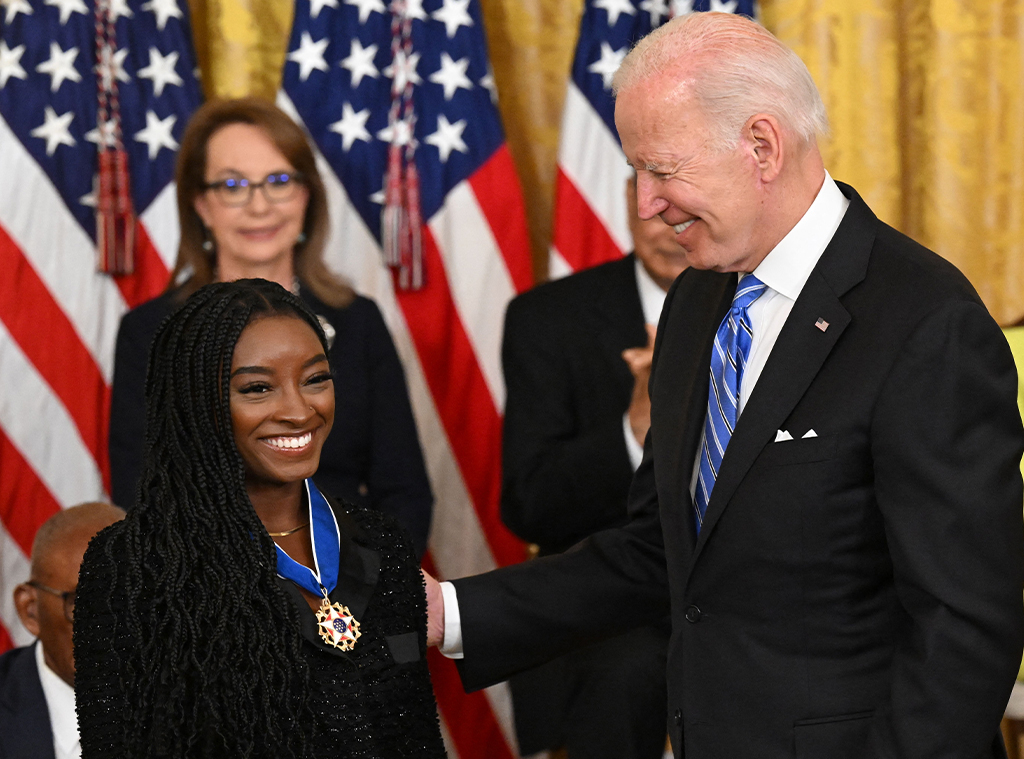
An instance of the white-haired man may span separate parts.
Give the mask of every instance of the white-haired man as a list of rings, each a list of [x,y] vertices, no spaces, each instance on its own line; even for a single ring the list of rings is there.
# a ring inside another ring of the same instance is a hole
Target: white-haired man
[[[478,687],[581,642],[649,620],[671,605],[673,632],[667,667],[671,735],[677,757],[842,759],[1006,756],[997,727],[1024,647],[1022,489],[1018,467],[1024,442],[1016,401],[1016,372],[1006,342],[971,286],[954,267],[876,219],[854,190],[827,176],[815,141],[827,122],[810,74],[796,56],[754,22],[717,13],[679,18],[648,37],[627,57],[616,78],[616,121],[627,158],[637,171],[640,216],[658,215],[674,228],[691,264],[666,297],[650,384],[652,426],[631,492],[629,525],[597,535],[567,554],[431,590],[435,638],[443,593],[448,623],[444,651],[465,651],[460,668],[467,687]]]

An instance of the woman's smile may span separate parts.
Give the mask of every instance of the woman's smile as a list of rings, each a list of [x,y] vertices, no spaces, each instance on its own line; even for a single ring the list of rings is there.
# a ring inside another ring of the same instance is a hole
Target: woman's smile
[[[312,327],[299,317],[278,315],[257,319],[245,327],[235,347],[230,376],[230,407],[235,443],[244,464],[251,496],[252,488],[296,484],[313,475],[319,466],[320,452],[333,423],[335,404],[333,381],[324,349]]]
[[[300,452],[304,452],[309,448],[313,438],[313,430],[299,435],[286,435],[265,438],[262,440],[275,450]]]
[[[238,234],[253,241],[259,241],[273,239],[286,224],[280,222],[279,224],[240,228]]]

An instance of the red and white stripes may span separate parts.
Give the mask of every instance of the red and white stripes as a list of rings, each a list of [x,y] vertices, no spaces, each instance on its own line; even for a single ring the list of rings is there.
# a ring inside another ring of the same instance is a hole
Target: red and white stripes
[[[551,279],[620,257],[631,250],[632,245],[629,230],[625,197],[626,183],[631,173],[617,139],[574,83],[570,79],[565,101],[561,131],[563,136],[559,149],[553,236],[549,267]]]
[[[28,577],[28,558],[36,529],[57,509],[104,497],[109,489],[109,466],[106,441],[114,346],[119,320],[128,308],[157,294],[166,284],[169,262],[177,245],[177,226],[173,187],[150,206],[139,228],[141,239],[137,275],[116,280],[96,272],[96,247],[70,213],[48,177],[23,147],[4,120],[0,118],[0,175],[11,179],[0,184],[0,360],[0,524],[0,651],[7,641],[20,645],[31,639],[17,619],[11,598],[14,586]],[[146,225],[151,223],[158,233],[149,235]]]

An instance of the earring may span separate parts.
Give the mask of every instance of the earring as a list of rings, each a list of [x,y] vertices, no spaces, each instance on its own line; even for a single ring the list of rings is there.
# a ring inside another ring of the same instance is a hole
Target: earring
[[[214,246],[212,240],[208,239],[205,239],[202,244],[203,250],[209,253],[213,251]]]
[[[307,239],[305,232],[300,232],[296,239],[296,245],[301,245],[305,243]]]

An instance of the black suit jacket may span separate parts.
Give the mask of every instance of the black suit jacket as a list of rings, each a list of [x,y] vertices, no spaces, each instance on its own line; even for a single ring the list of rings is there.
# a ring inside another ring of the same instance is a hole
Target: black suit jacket
[[[49,714],[36,663],[34,647],[36,644],[14,649],[0,656],[0,759],[54,759],[54,746]]]
[[[304,288],[300,294],[309,307],[332,325],[337,333],[330,354],[336,397],[335,423],[323,449],[319,468],[314,478],[319,488],[357,505],[369,505],[393,516],[411,535],[419,557],[426,549],[433,501],[410,404],[404,372],[389,333],[375,302],[359,296],[345,309],[330,308]],[[179,304],[171,292],[148,302],[126,314],[117,333],[109,442],[113,502],[129,509],[135,503],[137,482],[141,474],[145,433],[145,382],[150,346],[161,323]]]
[[[630,495],[631,523],[597,535],[572,552],[457,582],[465,655],[461,668],[464,683],[476,688],[603,633],[657,617],[671,601],[673,631],[668,664],[670,728],[677,758],[742,757],[821,759],[974,759],[1004,755],[998,726],[1024,647],[1024,532],[1019,464],[1024,442],[1016,401],[1016,371],[1006,341],[970,285],[954,267],[877,220],[853,189],[840,185],[852,204],[791,312],[731,439],[699,538],[695,535],[689,484],[707,403],[709,358],[715,330],[733,298],[735,275],[689,270],[674,284],[663,311],[651,382],[653,425]],[[797,439],[774,443],[781,428]]]
[[[622,417],[630,403],[634,379],[621,356],[623,349],[646,345],[647,337],[636,281],[634,255],[589,269],[567,278],[543,284],[513,299],[506,313],[503,342],[503,362],[507,391],[506,413],[503,430],[503,471],[502,516],[506,525],[522,539],[539,545],[543,553],[560,552],[594,531],[625,523],[628,488],[633,474],[624,439]]]

